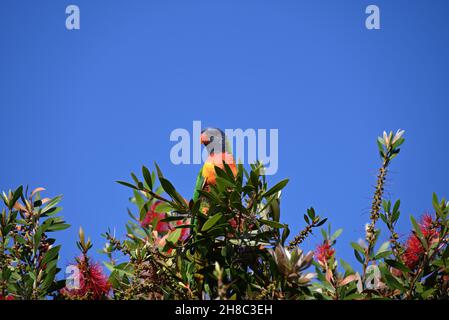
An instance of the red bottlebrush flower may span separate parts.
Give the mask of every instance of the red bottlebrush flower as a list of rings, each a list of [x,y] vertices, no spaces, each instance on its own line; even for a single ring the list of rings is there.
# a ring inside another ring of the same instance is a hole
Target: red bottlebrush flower
[[[0,295],[0,300],[15,300],[13,296],[9,295],[6,296]]]
[[[186,240],[189,237],[190,233],[190,228],[181,228],[181,235],[179,241],[182,242]],[[186,225],[190,224],[190,219],[189,219],[184,222],[180,220],[179,219],[176,223],[177,226]]]
[[[245,231],[245,229],[248,230],[253,230],[254,228],[254,224],[250,223],[247,222],[247,219],[240,217],[235,217],[228,220],[228,221],[231,227],[235,230],[237,230],[237,229],[241,232]]]
[[[402,257],[404,264],[411,269],[414,269],[424,254],[425,250],[421,242],[417,236],[413,232],[407,240],[405,246],[405,251]],[[434,225],[434,220],[430,215],[426,214],[421,219],[419,225],[421,232],[426,240],[430,245],[438,241],[439,235],[439,231]]]
[[[421,231],[426,238],[430,239],[431,242],[436,240],[439,236],[439,231],[435,226],[434,221],[431,215],[427,214],[426,214],[422,217],[420,227],[421,227]]]
[[[238,218],[233,218],[229,220],[229,223],[233,229],[237,230],[238,229],[239,231],[243,231],[244,227],[244,220],[243,218],[237,219]],[[237,222],[239,219],[239,223]]]
[[[324,243],[320,245],[316,248],[315,255],[315,256],[317,260],[320,264],[325,265],[329,259],[333,257],[335,253],[335,249],[332,248],[328,241],[324,241]]]
[[[97,263],[92,263],[87,257],[82,257],[77,260],[77,265],[79,272],[79,288],[71,288],[65,287],[60,291],[62,295],[70,299],[80,299],[99,300],[105,298],[108,294],[111,288],[106,275],[104,274],[101,266]]]
[[[407,248],[402,256],[402,259],[405,265],[411,269],[415,268],[421,257],[424,252],[424,249],[420,241],[416,235],[412,234],[408,239],[405,246]]]
[[[160,201],[155,201],[150,208],[145,217],[141,222],[141,226],[143,227],[147,227],[150,225],[152,225],[155,219],[157,220],[155,228],[155,231],[160,232],[166,232],[170,230],[171,230],[170,224],[167,222],[161,222],[160,220],[166,218],[166,214],[162,213],[156,212],[157,207],[163,203]]]

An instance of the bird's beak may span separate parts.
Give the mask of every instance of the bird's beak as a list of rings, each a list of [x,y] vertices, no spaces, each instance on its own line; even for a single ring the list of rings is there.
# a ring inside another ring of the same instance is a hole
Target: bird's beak
[[[205,133],[202,133],[200,137],[201,144],[202,144],[206,145],[210,143],[210,141],[208,137]]]

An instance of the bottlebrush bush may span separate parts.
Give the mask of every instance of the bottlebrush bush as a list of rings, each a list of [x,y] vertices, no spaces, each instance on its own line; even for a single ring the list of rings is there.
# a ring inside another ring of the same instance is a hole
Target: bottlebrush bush
[[[25,197],[21,188],[2,196],[6,208],[2,211],[0,235],[0,299],[40,299],[52,296],[59,299],[344,299],[447,299],[449,291],[448,202],[433,195],[434,213],[417,218],[410,217],[412,231],[406,241],[400,241],[395,227],[400,217],[400,201],[392,202],[384,199],[383,193],[389,167],[404,141],[403,130],[378,137],[378,145],[381,162],[370,214],[370,222],[366,225],[364,239],[350,244],[360,266],[354,267],[338,258],[334,246],[343,229],[332,232],[327,222],[310,207],[304,215],[305,224],[301,232],[289,241],[289,226],[281,222],[280,207],[282,190],[289,180],[283,180],[273,186],[268,186],[262,164],[253,164],[248,172],[242,165],[235,166],[226,162],[214,164],[214,183],[198,191],[199,198],[188,201],[179,194],[157,165],[153,173],[143,166],[141,179],[132,173],[132,182],[117,181],[122,185],[131,188],[133,193],[131,201],[137,208],[127,211],[131,219],[126,228],[126,239],[117,238],[110,230],[104,233],[106,244],[103,250],[108,259],[104,264],[110,272],[107,278],[100,265],[88,257],[92,244],[81,229],[78,245],[82,255],[75,259],[76,277],[67,279],[64,289],[62,282],[55,280],[59,247],[45,234],[68,227],[61,219],[56,217],[58,197],[52,200],[36,198],[40,189]],[[320,229],[324,239],[314,252],[303,252],[300,248],[303,241],[316,229]],[[384,223],[389,233],[389,242],[379,243],[379,223]]]
[[[44,188],[37,188],[28,195],[28,191],[24,192],[22,186],[14,191],[10,191],[1,195],[5,206],[1,211],[0,224],[0,300],[29,299],[42,299],[52,295],[56,295],[58,290],[64,286],[64,281],[56,281],[55,277],[60,270],[57,266],[59,255],[60,245],[55,245],[55,239],[50,237],[52,233],[69,227],[62,218],[57,215],[62,208],[56,206],[62,198],[59,196],[52,199],[39,197]]]

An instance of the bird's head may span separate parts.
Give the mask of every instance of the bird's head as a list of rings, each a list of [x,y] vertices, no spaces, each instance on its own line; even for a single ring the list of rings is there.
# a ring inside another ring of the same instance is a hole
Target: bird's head
[[[202,130],[201,135],[201,144],[203,144],[207,149],[209,154],[218,153],[218,152],[222,152],[224,153],[226,149],[226,139],[225,134],[222,130],[215,128],[207,128]]]

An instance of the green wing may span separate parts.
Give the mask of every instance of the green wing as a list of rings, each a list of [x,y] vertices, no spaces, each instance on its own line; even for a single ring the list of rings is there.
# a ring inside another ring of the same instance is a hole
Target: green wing
[[[193,196],[193,201],[197,202],[196,201],[199,199],[200,193],[199,195],[199,190],[202,190],[204,186],[205,181],[203,176],[202,173],[203,168],[201,168],[197,177],[196,183]]]
[[[232,145],[230,144],[228,139],[226,137],[225,139],[225,151],[230,154],[233,155]]]

